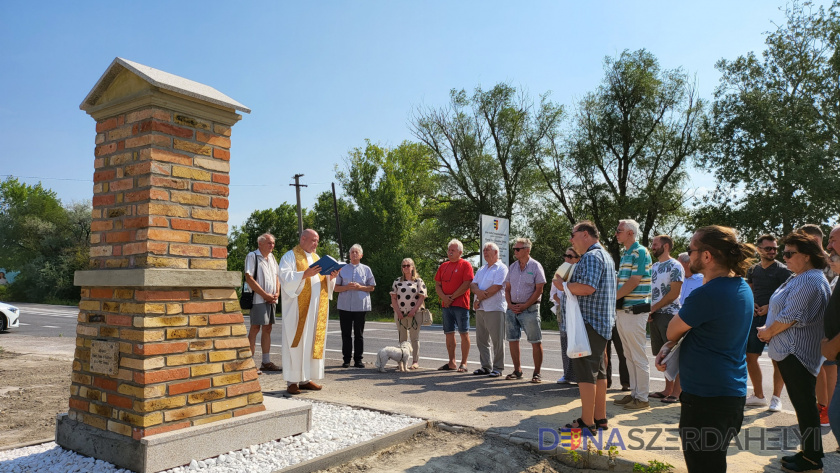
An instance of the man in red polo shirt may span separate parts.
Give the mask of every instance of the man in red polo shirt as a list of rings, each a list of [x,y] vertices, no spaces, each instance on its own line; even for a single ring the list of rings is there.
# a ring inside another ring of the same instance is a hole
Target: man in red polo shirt
[[[463,251],[463,245],[458,239],[452,239],[448,245],[448,260],[440,266],[435,276],[435,289],[442,302],[443,312],[443,327],[449,359],[448,363],[441,366],[438,370],[447,371],[456,370],[455,355],[456,342],[455,335],[456,326],[460,334],[461,344],[462,361],[457,367],[457,372],[467,372],[466,365],[470,347],[469,330],[469,306],[470,294],[469,287],[474,277],[473,268],[469,262],[461,258]]]

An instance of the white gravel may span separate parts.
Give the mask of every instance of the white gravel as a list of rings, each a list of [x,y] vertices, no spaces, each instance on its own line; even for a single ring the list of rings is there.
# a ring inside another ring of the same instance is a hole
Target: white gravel
[[[228,473],[239,472],[268,473],[333,452],[424,421],[420,419],[401,415],[394,415],[318,402],[312,402],[312,431],[303,434],[249,447],[212,458],[192,461],[189,465],[166,470],[166,473],[204,472],[209,473]],[[0,452],[0,473],[61,472],[130,473],[109,463],[84,456],[57,446],[54,442]]]

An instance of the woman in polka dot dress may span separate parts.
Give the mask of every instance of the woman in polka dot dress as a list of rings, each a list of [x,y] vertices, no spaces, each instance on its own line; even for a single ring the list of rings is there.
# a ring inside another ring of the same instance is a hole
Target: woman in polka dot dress
[[[392,305],[399,334],[399,342],[410,340],[413,352],[413,362],[409,369],[419,369],[419,339],[420,327],[422,322],[416,314],[423,306],[427,293],[426,286],[422,279],[417,276],[415,264],[411,258],[405,258],[401,263],[402,276],[394,281],[391,292]]]

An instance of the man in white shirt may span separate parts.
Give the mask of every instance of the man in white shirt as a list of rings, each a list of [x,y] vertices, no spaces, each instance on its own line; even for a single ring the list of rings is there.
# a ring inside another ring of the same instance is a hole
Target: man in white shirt
[[[474,306],[476,313],[476,341],[480,356],[481,367],[473,372],[474,375],[488,375],[492,377],[499,377],[504,369],[505,349],[504,345],[505,327],[505,313],[507,306],[503,289],[508,269],[499,259],[499,249],[495,243],[487,242],[482,249],[486,264],[479,269],[470,285],[470,289],[475,296]]]
[[[279,296],[280,287],[278,273],[278,264],[272,252],[275,245],[275,237],[268,232],[258,237],[258,250],[247,254],[245,262],[245,278],[248,288],[253,293],[253,305],[250,311],[250,329],[248,335],[252,356],[254,355],[257,335],[261,330],[262,363],[259,371],[279,372],[283,370],[270,360],[271,336],[272,328],[275,323],[276,307]]]

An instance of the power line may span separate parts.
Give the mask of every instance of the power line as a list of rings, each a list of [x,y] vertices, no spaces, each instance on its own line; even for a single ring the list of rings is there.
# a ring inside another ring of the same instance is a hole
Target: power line
[[[4,178],[8,177],[12,177],[24,179],[53,180],[82,182],[93,183],[92,179],[63,178],[35,176],[24,176],[9,174],[2,174],[0,177]],[[271,187],[277,184],[229,184],[230,187]],[[330,184],[330,182],[316,182],[310,184],[323,185]]]

